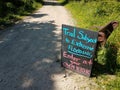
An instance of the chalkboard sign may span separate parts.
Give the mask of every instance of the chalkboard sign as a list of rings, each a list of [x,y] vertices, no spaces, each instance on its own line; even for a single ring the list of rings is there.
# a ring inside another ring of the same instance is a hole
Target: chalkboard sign
[[[85,76],[90,77],[91,73],[92,66],[93,64],[93,60],[95,56],[97,40],[98,36],[98,32],[93,31],[84,29],[71,26],[66,25],[62,25],[62,50],[61,55],[62,59],[61,62],[62,66],[66,68],[81,74]]]

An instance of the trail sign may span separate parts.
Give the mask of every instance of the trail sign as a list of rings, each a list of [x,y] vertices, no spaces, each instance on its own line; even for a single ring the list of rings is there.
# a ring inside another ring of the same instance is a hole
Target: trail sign
[[[66,25],[62,25],[62,49],[61,54],[62,60],[61,62],[62,66],[66,68],[81,74],[85,76],[90,77],[91,73],[92,66],[93,64],[93,60],[95,56],[96,49],[98,36],[98,32],[93,31],[84,29],[71,26]]]

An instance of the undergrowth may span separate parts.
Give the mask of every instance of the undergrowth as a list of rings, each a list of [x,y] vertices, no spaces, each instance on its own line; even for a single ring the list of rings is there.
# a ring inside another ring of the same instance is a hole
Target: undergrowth
[[[41,7],[42,6],[42,2],[39,2],[43,0],[23,0],[19,1],[5,0],[7,1],[1,0],[0,3],[1,4],[0,9],[0,14],[1,12],[0,17],[0,30],[5,28],[5,27],[9,26],[13,24],[17,21],[20,20],[25,16],[30,14],[35,10]]]
[[[99,27],[106,25],[108,22],[113,21],[115,20],[119,22],[120,20],[120,2],[115,0],[108,1],[104,0],[101,1],[97,0],[99,1],[92,0],[87,2],[83,2],[86,0],[81,0],[79,1],[72,1],[65,5],[65,6],[71,13],[73,18],[76,20],[77,24],[76,26],[78,27],[90,29],[97,31],[101,28]],[[109,38],[108,39],[106,44],[104,48],[99,48],[98,52],[97,53],[97,57],[95,60],[93,68],[93,75],[96,83],[100,86],[101,86],[101,89],[98,90],[119,90],[120,86],[120,50],[120,34],[119,32],[120,28],[120,24],[117,29],[113,31],[113,32]]]

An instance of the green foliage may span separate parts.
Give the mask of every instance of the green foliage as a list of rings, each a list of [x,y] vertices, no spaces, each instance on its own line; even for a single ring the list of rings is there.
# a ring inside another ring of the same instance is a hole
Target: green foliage
[[[117,78],[106,85],[107,90],[112,90],[110,89],[115,90],[119,90],[120,88],[120,78],[118,76]]]
[[[98,64],[100,65],[95,67],[95,73],[97,70],[97,74],[107,73],[112,74],[114,74],[116,72],[117,68],[117,61],[115,60],[117,60],[118,46],[115,44],[111,42],[112,43],[108,43],[108,41],[105,47],[103,47],[99,48],[97,54],[97,58],[94,60],[97,62],[97,66]],[[100,68],[102,69],[99,69]]]
[[[66,6],[72,14],[72,16],[76,21],[77,25],[76,26],[83,28],[91,29],[96,31],[100,29],[100,27],[106,24],[111,21],[116,20],[116,21],[120,21],[120,2],[117,0],[87,0],[85,3],[85,0],[77,1],[78,2],[74,1],[75,2],[69,2]],[[120,28],[120,24],[119,27],[114,31],[113,32],[110,37],[109,37],[105,47],[103,48],[99,48],[99,49],[97,53],[97,57],[95,60],[95,61],[93,69],[93,74],[97,76],[96,80],[95,80],[97,84],[101,87],[103,87],[104,88],[99,90],[119,90],[120,86],[120,50],[120,34],[119,32]]]
[[[0,3],[1,7],[0,5],[0,14],[1,12],[0,17],[0,28],[1,30],[1,26],[6,26],[13,23],[17,20],[21,19],[20,16],[23,15],[28,15],[29,14],[36,9],[40,7],[41,7],[42,1],[43,0],[1,0]]]
[[[113,1],[115,2],[98,2],[92,1],[94,2],[85,3],[81,1],[82,2],[71,2],[67,5],[65,6],[69,7],[70,10],[73,15],[73,17],[75,17],[78,26],[86,28],[90,28],[92,26],[98,25],[102,26],[102,24],[109,23],[107,22],[114,20],[118,20],[119,22],[120,18],[119,11],[120,3]]]

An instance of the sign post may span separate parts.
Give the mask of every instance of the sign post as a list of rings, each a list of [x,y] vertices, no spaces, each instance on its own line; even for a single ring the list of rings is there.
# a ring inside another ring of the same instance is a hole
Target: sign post
[[[62,59],[61,62],[62,66],[66,68],[76,72],[85,76],[90,77],[91,73],[91,71],[93,63],[93,59],[95,58],[96,46],[97,46],[98,32],[93,31],[80,28],[70,26],[66,25],[62,25],[62,48],[61,55]]]

